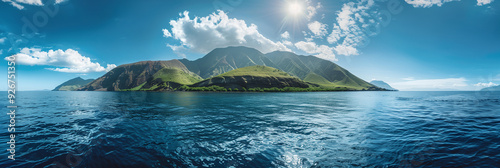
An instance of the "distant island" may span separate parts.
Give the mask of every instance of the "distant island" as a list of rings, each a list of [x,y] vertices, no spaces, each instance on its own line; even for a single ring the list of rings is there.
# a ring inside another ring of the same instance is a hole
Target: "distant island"
[[[489,87],[481,89],[481,91],[500,91],[500,86],[491,86],[493,87]]]
[[[388,90],[362,80],[343,68],[332,62],[312,56],[302,56],[289,52],[277,51],[265,54],[255,49],[246,47],[228,47],[215,49],[203,57],[193,61],[185,59],[165,61],[143,61],[130,64],[121,65],[113,69],[101,77],[75,90],[82,91],[197,91],[270,92],[319,91],[384,91]]]
[[[90,83],[91,82],[95,80],[93,79],[89,79],[85,80],[80,77],[76,77],[78,78],[74,78],[63,83],[54,88],[52,91],[74,91]]]
[[[387,90],[394,91],[398,91],[398,90],[390,86],[390,85],[383,81],[378,80],[374,80],[370,82],[372,84],[376,86]]]

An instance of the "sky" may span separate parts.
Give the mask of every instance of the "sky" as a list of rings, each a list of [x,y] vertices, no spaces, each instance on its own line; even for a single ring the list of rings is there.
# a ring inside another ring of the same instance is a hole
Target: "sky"
[[[311,55],[334,62],[366,81],[381,80],[400,90],[417,91],[447,91],[476,90],[500,84],[500,0],[335,0],[194,0],[175,1],[165,0],[150,0],[141,2],[111,0],[107,1],[89,0],[1,0],[0,5],[0,57],[16,56],[17,90],[40,90],[51,89],[64,82],[75,77],[98,78],[116,66],[145,60],[198,59],[214,49],[229,46],[248,46],[265,53],[278,50],[294,52],[301,55]],[[0,66],[0,73],[7,74],[7,60]],[[2,85],[0,90],[7,90],[7,85]],[[7,84],[7,77],[0,79]]]

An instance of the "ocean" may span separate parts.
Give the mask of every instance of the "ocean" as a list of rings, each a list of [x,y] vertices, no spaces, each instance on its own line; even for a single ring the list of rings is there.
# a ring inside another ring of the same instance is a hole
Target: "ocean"
[[[500,92],[313,92],[291,93],[212,93],[190,92],[80,92],[18,91],[16,97],[18,106],[15,117],[15,160],[8,159],[9,139],[8,125],[10,120],[7,100],[1,103],[4,114],[1,118],[4,128],[0,128],[0,139],[3,143],[4,153],[0,159],[0,167],[212,167],[401,167],[498,167],[500,163]]]

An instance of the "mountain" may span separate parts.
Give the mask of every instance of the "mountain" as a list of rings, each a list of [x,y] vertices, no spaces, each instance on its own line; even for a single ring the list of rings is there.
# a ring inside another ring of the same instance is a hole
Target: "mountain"
[[[228,72],[205,80],[192,85],[192,87],[203,87],[218,86],[226,88],[236,89],[240,90],[244,88],[248,89],[251,88],[283,88],[287,87],[306,88],[310,87],[310,84],[307,83],[280,70],[270,67],[256,65],[258,66],[252,66],[241,68],[234,70]]]
[[[202,80],[199,76],[191,72],[178,60],[172,60],[168,61],[144,61],[130,64],[120,65],[99,78],[95,80],[79,90],[86,91],[109,91],[132,90],[154,90],[175,87],[185,84],[191,84]]]
[[[377,80],[374,80],[370,82],[372,84],[378,87],[393,91],[397,91],[397,89],[393,88],[388,84],[386,82]]]
[[[73,91],[88,84],[94,80],[95,79],[89,79],[85,80],[80,77],[76,77],[61,84],[54,88],[52,91]]]
[[[275,67],[274,63],[270,60],[263,54],[259,51],[255,49],[246,47],[229,47],[225,48],[219,48],[215,49],[202,58],[192,61],[185,59],[180,60],[190,71],[195,73],[205,79],[215,76],[240,68],[256,65],[262,65],[266,66]]]
[[[493,87],[489,87],[481,89],[481,91],[500,91],[500,86],[491,86]]]
[[[264,54],[255,49],[246,47],[229,47],[215,49],[202,58],[192,61],[186,59],[165,61],[145,61],[118,66],[101,77],[95,80],[78,90],[87,91],[159,91],[182,90],[189,90],[190,87],[200,89],[204,89],[204,87],[210,87],[220,89],[239,88],[288,88],[283,90],[298,88],[307,88],[297,90],[306,91],[356,90],[384,90],[355,76],[335,63],[312,56],[302,56],[289,52],[275,52]]]
[[[280,69],[307,82],[317,83],[324,87],[332,88],[337,87],[344,87],[356,90],[361,90],[363,89],[368,90],[372,89],[377,89],[377,87],[357,77],[345,69],[334,63],[330,61],[325,60],[312,56],[305,56],[297,55],[291,52],[276,51],[264,55],[269,58],[275,64],[274,68]]]

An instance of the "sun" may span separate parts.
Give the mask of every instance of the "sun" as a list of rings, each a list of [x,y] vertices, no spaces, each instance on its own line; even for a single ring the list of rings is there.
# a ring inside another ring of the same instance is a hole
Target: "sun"
[[[287,5],[287,11],[288,15],[294,16],[294,17],[298,16],[302,13],[303,9],[302,5],[300,3],[296,2],[289,2]]]

